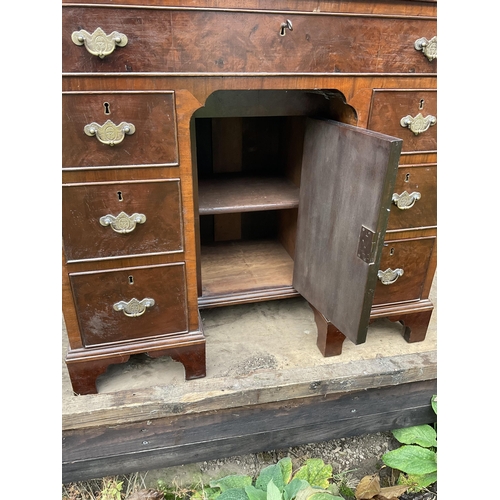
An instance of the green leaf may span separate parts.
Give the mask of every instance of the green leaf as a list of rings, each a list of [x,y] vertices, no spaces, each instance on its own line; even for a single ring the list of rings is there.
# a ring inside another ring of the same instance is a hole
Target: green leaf
[[[224,491],[216,498],[219,500],[248,500],[248,497],[246,493],[244,488],[232,488]]]
[[[335,496],[326,491],[320,491],[310,496],[308,500],[334,500],[338,499],[343,500],[341,497]]]
[[[393,430],[392,433],[399,442],[405,444],[417,444],[426,448],[433,447],[437,447],[436,432],[430,425],[425,424],[422,425]]]
[[[431,473],[437,471],[437,464],[436,453],[420,446],[409,445],[405,445],[400,448],[388,452],[382,456],[382,461],[391,468],[399,470],[408,474],[418,474],[418,475]]]
[[[267,500],[282,500],[282,496],[281,491],[274,483],[272,479],[271,481],[268,482],[267,487]]]
[[[258,489],[253,485],[249,485],[244,488],[249,500],[266,500],[267,496],[267,492],[260,489]]]
[[[311,486],[307,486],[306,488],[300,490],[296,496],[296,500],[344,500],[342,497],[333,495],[329,491],[316,488]]]
[[[295,478],[287,484],[284,489],[284,496],[285,500],[293,500],[296,496],[299,491],[308,487],[309,483],[307,481],[297,478]]]
[[[433,395],[431,399],[431,405],[436,415],[437,415],[437,395]]]
[[[252,479],[250,476],[240,475],[230,475],[217,480],[210,481],[210,485],[212,488],[219,487],[222,492],[232,489],[238,488],[242,489],[246,486],[252,484]]]
[[[285,485],[289,483],[292,477],[292,462],[290,457],[285,457],[279,461],[278,464],[280,465],[282,472],[282,476],[283,482]]]
[[[306,480],[310,485],[326,489],[329,484],[329,480],[332,476],[332,466],[324,464],[323,460],[319,459],[308,459],[305,463],[297,472],[294,477],[300,479]]]
[[[201,490],[194,491],[189,500],[215,500],[221,493],[220,489],[210,488],[206,487]]]
[[[431,472],[433,473],[419,475],[409,474],[407,477],[406,482],[413,485],[419,489],[425,488],[437,481],[437,472]]]
[[[284,489],[285,484],[283,478],[282,466],[278,463],[273,465],[268,466],[261,470],[257,479],[255,483],[255,487],[264,491],[267,491],[267,487],[271,479],[280,492]]]

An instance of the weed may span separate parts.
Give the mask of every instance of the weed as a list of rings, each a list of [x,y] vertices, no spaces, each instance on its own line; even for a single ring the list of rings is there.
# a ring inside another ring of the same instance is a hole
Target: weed
[[[399,476],[398,480],[398,484],[404,485],[408,486],[408,491],[420,491],[430,485],[437,481],[437,439],[436,426],[432,426],[428,424],[401,429],[397,429],[392,432],[394,436],[404,446],[388,452],[382,456],[382,460],[387,466],[402,472]],[[437,397],[435,394],[431,400],[431,405],[437,416]]]

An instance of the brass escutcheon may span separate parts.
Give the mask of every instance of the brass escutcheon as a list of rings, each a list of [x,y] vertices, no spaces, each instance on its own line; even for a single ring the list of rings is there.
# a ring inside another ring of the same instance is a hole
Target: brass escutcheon
[[[399,209],[404,210],[409,209],[414,206],[415,202],[421,198],[421,193],[417,192],[412,192],[410,195],[406,190],[400,194],[394,193],[392,196],[392,201]]]
[[[118,312],[121,311],[128,317],[137,317],[143,315],[146,309],[155,305],[154,299],[150,298],[145,298],[139,301],[137,298],[133,298],[129,301],[119,301],[113,305],[113,309]]]
[[[123,47],[128,44],[128,39],[126,35],[115,31],[108,35],[99,27],[91,34],[83,29],[72,33],[71,38],[74,43],[79,46],[84,45],[89,53],[102,59],[113,52],[116,46]]]
[[[404,273],[403,269],[397,268],[393,271],[390,267],[384,271],[379,270],[377,276],[381,282],[385,285],[389,285],[395,283],[398,279],[398,278],[404,274]]]
[[[437,122],[436,116],[429,115],[425,117],[419,112],[415,117],[408,115],[400,119],[400,123],[402,127],[406,127],[410,129],[416,136],[428,130],[430,126],[434,126]]]
[[[113,146],[122,142],[126,134],[127,135],[131,135],[135,133],[135,127],[132,123],[122,122],[116,126],[111,120],[107,120],[102,126],[95,122],[85,125],[84,130],[85,134],[89,136],[95,136],[102,143],[106,145]]]
[[[437,59],[437,36],[435,36],[429,40],[423,37],[415,41],[414,45],[415,49],[422,52],[428,59],[430,61]]]
[[[135,213],[131,215],[127,215],[125,212],[121,212],[116,217],[110,214],[101,217],[99,221],[102,226],[110,226],[116,232],[122,234],[126,234],[131,232],[135,229],[137,224],[143,224],[146,220],[146,216],[143,214]]]

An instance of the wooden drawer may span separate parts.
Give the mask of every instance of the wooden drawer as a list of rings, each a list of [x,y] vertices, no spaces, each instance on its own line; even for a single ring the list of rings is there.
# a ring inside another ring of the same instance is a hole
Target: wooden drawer
[[[434,246],[437,238],[433,237],[426,237],[391,241],[387,240],[384,244],[379,271],[386,271],[390,269],[393,271],[402,270],[403,274],[398,277],[394,276],[392,284],[385,284],[379,279],[376,286],[373,304],[377,305],[389,303],[409,301],[420,299],[427,275],[429,263]]]
[[[158,254],[181,252],[183,248],[180,184],[179,179],[135,182],[74,184],[63,186],[62,204],[63,222],[63,245],[67,261],[102,259],[153,253]]]
[[[62,139],[64,146],[62,153],[62,165],[64,170],[89,169],[142,166],[170,166],[178,164],[178,149],[174,105],[174,92],[151,92],[65,93],[62,98]],[[97,135],[91,135],[91,128],[97,129],[102,127]],[[127,124],[132,133],[122,131]]]
[[[83,344],[87,347],[149,338],[156,336],[187,332],[187,316],[185,270],[185,263],[173,264],[84,273],[69,273]],[[144,311],[141,315],[135,317],[127,315],[121,307],[133,299],[140,301],[153,298],[154,304],[147,307],[136,307],[130,306],[132,310]]]
[[[430,39],[436,35],[436,20],[432,18],[315,13],[231,11],[205,9],[195,10],[179,8],[116,8],[95,5],[91,7],[64,6],[63,11],[63,73],[95,72],[160,72],[229,73],[233,72],[268,73],[371,73],[436,74],[436,59],[430,62],[421,51],[415,49],[415,42],[422,37]],[[106,36],[116,31],[127,37],[127,43],[101,59],[87,51],[84,45],[77,45],[72,40],[72,34],[84,30],[91,36],[100,27]],[[281,26],[289,20],[293,30]]]
[[[373,90],[370,114],[366,128],[403,139],[402,153],[421,151],[436,151],[437,147],[437,90]],[[411,116],[415,123],[419,122],[425,128],[419,115],[425,120],[432,121],[431,116],[436,119],[435,125],[430,125],[425,131],[415,134],[409,127],[401,125],[401,120]]]
[[[394,188],[393,201],[388,223],[388,230],[435,226],[437,225],[437,188],[436,181],[437,169],[436,165],[404,165],[399,167]]]

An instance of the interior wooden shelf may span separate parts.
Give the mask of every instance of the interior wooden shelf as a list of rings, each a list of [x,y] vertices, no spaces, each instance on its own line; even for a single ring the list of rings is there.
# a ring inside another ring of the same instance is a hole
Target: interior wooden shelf
[[[208,179],[199,179],[198,188],[199,214],[204,215],[225,213],[288,209],[297,207],[299,202],[299,188],[283,177],[224,175]]]
[[[278,298],[296,295],[298,293],[292,288],[293,266],[293,260],[280,243],[275,240],[259,240],[241,241],[242,240],[201,246],[202,296],[199,300],[201,306],[205,305],[224,305],[217,302],[230,303],[236,303],[248,301],[254,301],[260,298]]]

